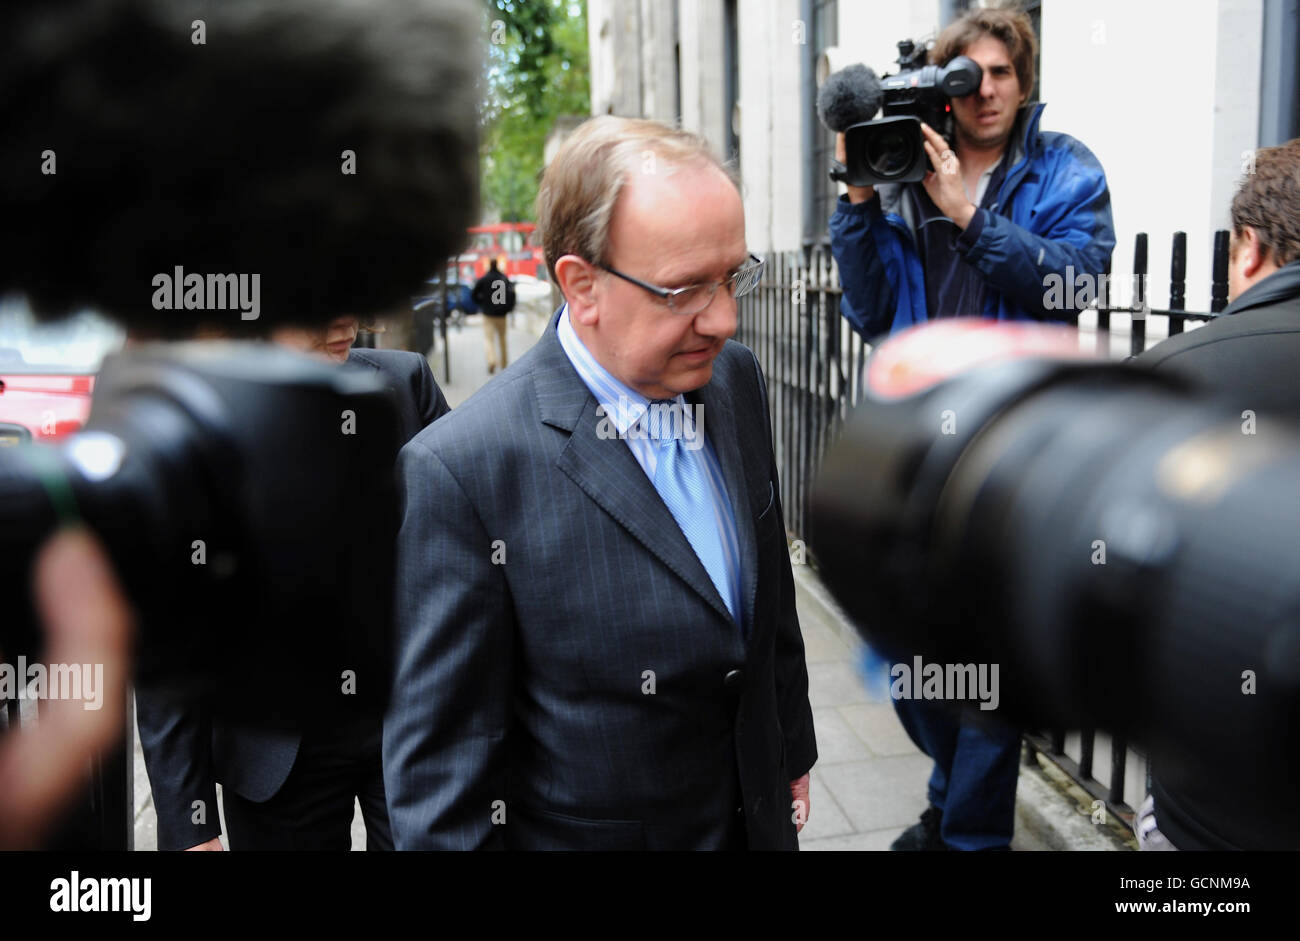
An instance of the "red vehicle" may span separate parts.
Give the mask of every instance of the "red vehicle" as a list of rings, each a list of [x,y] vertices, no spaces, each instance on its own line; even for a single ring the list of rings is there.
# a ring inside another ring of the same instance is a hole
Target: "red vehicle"
[[[470,245],[456,260],[459,283],[472,284],[488,270],[491,259],[496,258],[501,271],[512,279],[522,276],[545,280],[547,276],[543,248],[536,240],[536,225],[532,223],[499,223],[468,228]]]
[[[81,429],[89,413],[95,377],[103,356],[123,344],[123,331],[101,318],[85,313],[48,325],[36,325],[25,305],[6,302],[0,305],[0,447],[26,442],[53,440]]]

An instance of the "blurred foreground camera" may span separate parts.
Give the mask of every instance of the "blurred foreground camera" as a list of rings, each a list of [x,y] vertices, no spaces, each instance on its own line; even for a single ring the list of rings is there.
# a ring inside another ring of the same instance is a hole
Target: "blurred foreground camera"
[[[1243,844],[1300,845],[1300,819],[1292,805],[1290,776],[1300,762],[1300,436],[1279,418],[1249,416],[1136,367],[1034,356],[993,362],[948,379],[926,375],[935,337],[987,348],[990,326],[934,324],[901,334],[878,348],[867,368],[873,395],[854,415],[825,461],[812,498],[813,547],[826,581],[875,648],[900,660],[1001,664],[1001,710],[1028,725],[1105,728],[1145,745],[1163,782],[1221,807],[1216,824]]]
[[[377,379],[259,343],[156,344],[105,360],[86,429],[58,444],[0,449],[0,589],[10,610],[0,625],[0,647],[7,659],[39,657],[40,641],[28,596],[32,556],[57,525],[86,524],[104,544],[136,612],[139,630],[136,672],[139,683],[175,690],[190,698],[219,694],[217,711],[266,723],[292,720],[302,705],[337,693],[347,669],[357,678],[355,701],[382,710],[386,693],[386,652],[396,500],[391,461],[401,442],[395,407]]]
[[[478,80],[481,62],[481,11],[469,0],[221,0],[11,0],[0,8],[0,200],[8,222],[0,236],[0,291],[22,296],[42,318],[90,308],[147,337],[262,337],[272,328],[374,314],[406,300],[443,258],[457,251],[478,211]],[[394,402],[376,381],[258,343],[219,342],[137,347],[104,362],[86,430],[55,447],[20,444],[0,451],[0,584],[9,607],[0,623],[0,654],[9,660],[40,648],[29,597],[32,556],[56,525],[87,524],[103,542],[137,612],[139,683],[212,698],[215,710],[259,724],[292,719],[312,702],[335,701],[351,670],[353,703],[384,696],[396,505],[392,465],[401,441]]]

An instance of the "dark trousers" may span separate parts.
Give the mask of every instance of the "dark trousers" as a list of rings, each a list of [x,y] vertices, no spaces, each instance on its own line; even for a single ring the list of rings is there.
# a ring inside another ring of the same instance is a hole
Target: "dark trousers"
[[[929,803],[943,811],[940,837],[953,850],[997,849],[1009,846],[1013,834],[1015,794],[1019,770],[1020,732],[1002,723],[955,710],[950,704],[927,700],[895,699],[895,710],[912,741],[935,762],[928,786]]]
[[[366,829],[366,850],[394,850],[387,812],[381,763],[382,723],[377,717],[348,721],[304,735],[293,767],[280,790],[266,802],[251,802],[225,787],[222,802],[230,850],[350,850],[355,798],[360,804]]]

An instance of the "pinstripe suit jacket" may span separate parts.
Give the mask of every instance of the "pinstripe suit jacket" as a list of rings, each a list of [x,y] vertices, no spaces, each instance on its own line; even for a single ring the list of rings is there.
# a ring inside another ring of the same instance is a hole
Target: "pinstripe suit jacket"
[[[802,639],[798,626],[763,383],[754,354],[740,344],[726,343],[708,384],[688,398],[703,405],[704,428],[718,455],[739,526],[745,631],[739,630],[699,560],[624,440],[598,436],[597,403],[563,353],[554,321],[532,350],[457,410],[413,438],[398,458],[404,512],[398,550],[396,675],[384,736],[385,784],[397,848],[708,849],[735,845],[738,835],[752,848],[797,849],[788,782],[810,770],[816,755]]]

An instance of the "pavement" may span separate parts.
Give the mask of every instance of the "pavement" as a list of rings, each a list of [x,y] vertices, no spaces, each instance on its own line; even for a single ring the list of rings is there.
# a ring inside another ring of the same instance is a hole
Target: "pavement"
[[[799,838],[802,850],[883,850],[927,808],[926,787],[933,763],[915,747],[897,718],[892,703],[874,697],[863,682],[858,669],[862,646],[848,618],[841,612],[811,567],[794,565],[796,602],[804,642],[819,758],[811,773],[810,816]],[[1106,826],[1091,822],[1091,797],[1052,766],[1036,760],[1032,766],[1020,765],[1013,851],[1073,850],[1124,851],[1123,832],[1112,820]]]
[[[435,334],[435,345],[428,355],[433,372],[451,407],[456,408],[490,379],[487,367],[483,338],[482,315],[470,315],[461,327],[448,327],[447,346],[451,355],[445,359],[440,335]],[[548,318],[525,312],[516,312],[508,315],[510,321],[507,331],[507,355],[510,362],[514,362],[530,348],[545,328]],[[447,376],[448,364],[450,368],[450,380]]]
[[[908,738],[889,702],[872,699],[857,670],[862,645],[852,627],[809,565],[795,565],[796,604],[804,640],[819,758],[811,774],[810,815],[799,840],[803,850],[883,850],[927,808],[926,787],[932,763]],[[1018,786],[1013,851],[1070,850],[1121,851],[1133,848],[1130,835],[1115,823],[1092,823],[1092,798],[1043,758],[1029,765],[1022,764]],[[446,375],[441,345],[428,354],[435,375],[454,409],[489,379],[478,316],[473,316],[461,328],[449,328],[450,382]],[[137,733],[135,762],[136,850],[156,850],[156,821]],[[542,317],[527,313],[511,315],[507,349],[512,362],[534,343],[547,322]],[[352,825],[353,849],[365,849],[364,829],[358,807]]]

